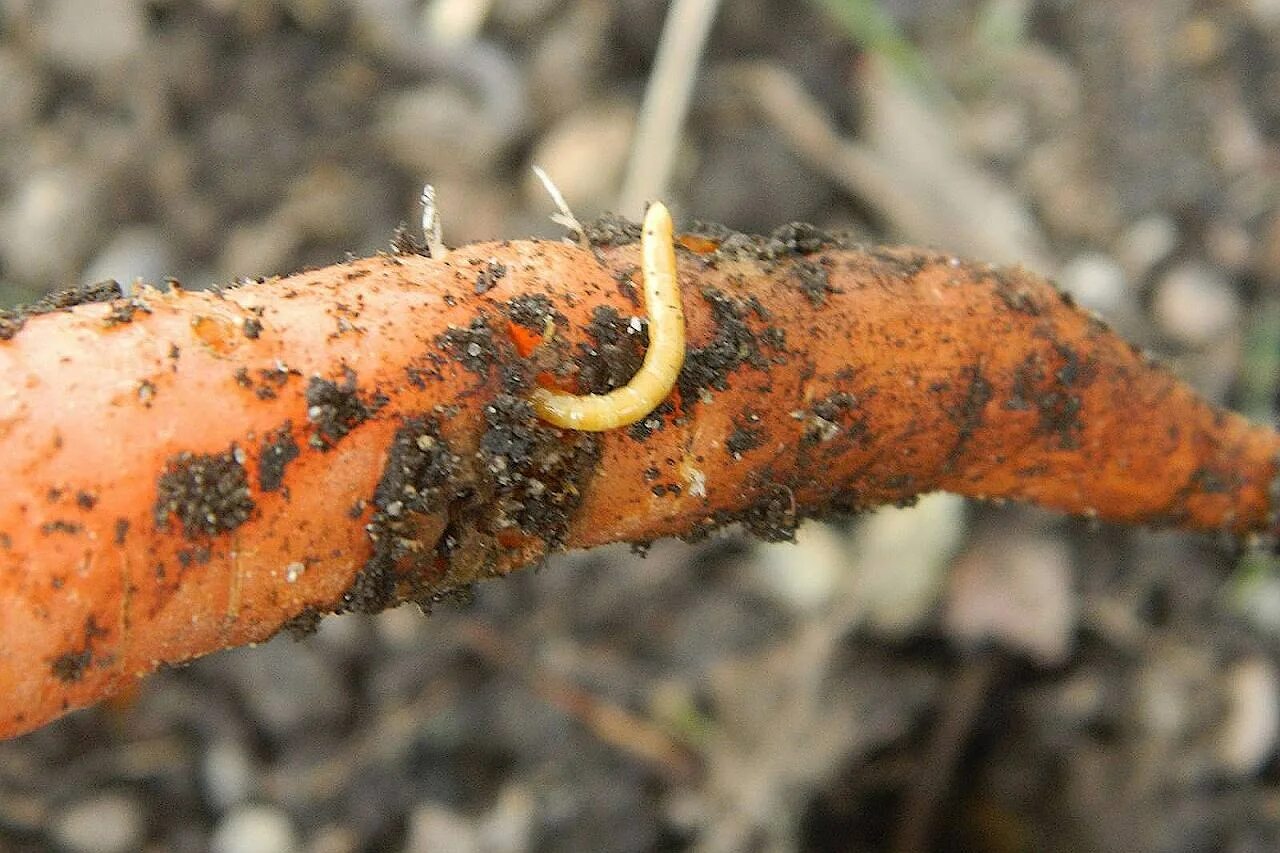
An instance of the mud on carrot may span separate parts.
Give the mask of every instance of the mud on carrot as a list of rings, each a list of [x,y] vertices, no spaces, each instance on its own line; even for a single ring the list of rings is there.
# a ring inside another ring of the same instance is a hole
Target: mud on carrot
[[[941,488],[973,496],[1019,499],[1111,520],[1248,534],[1277,532],[1279,435],[1211,406],[1037,277],[912,249],[858,249],[811,228],[791,225],[761,239],[717,230],[674,238],[688,343],[673,395],[629,426],[598,433],[556,428],[536,416],[537,388],[601,396],[630,383],[645,359],[636,225],[612,220],[591,228],[592,250],[536,241],[475,244],[436,258],[408,254],[370,258],[218,292],[106,291],[63,297],[40,311],[0,316],[0,677],[0,736],[14,735],[105,696],[158,666],[313,625],[334,610],[376,611],[406,599],[428,603],[480,579],[505,574],[557,550],[675,535],[695,537],[734,521],[766,539],[787,539],[803,517],[867,509]]]

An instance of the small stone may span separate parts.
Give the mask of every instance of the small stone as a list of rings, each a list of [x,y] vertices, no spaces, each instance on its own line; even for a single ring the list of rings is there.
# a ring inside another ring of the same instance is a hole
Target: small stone
[[[438,44],[450,47],[460,47],[474,41],[479,35],[489,11],[490,4],[471,0],[429,0],[422,13],[424,22],[424,31]]]
[[[311,643],[295,641],[288,637],[279,637],[254,649],[239,649],[210,661],[209,668],[221,671],[236,688],[253,718],[274,736],[284,737],[299,728],[317,729],[340,718],[345,714],[351,698],[328,660]]]
[[[914,506],[895,510],[886,509],[871,516],[861,526],[852,563],[857,576],[856,596],[866,609],[868,623],[878,634],[892,638],[904,638],[912,635],[931,612],[942,592],[946,569],[963,535],[964,519],[964,500],[954,495],[937,493],[923,496]]]
[[[212,744],[202,758],[202,776],[206,794],[216,808],[225,809],[244,801],[252,794],[254,770],[250,756],[239,743],[227,739]]]
[[[481,849],[478,836],[478,830],[474,823],[466,817],[439,804],[427,803],[416,808],[410,817],[407,841],[405,847],[406,853],[429,853],[433,851],[453,851],[457,853],[480,853]]]
[[[1259,27],[1266,29],[1280,28],[1280,0],[1243,0],[1243,8]]]
[[[1227,770],[1237,775],[1248,775],[1257,771],[1274,754],[1280,729],[1280,678],[1271,662],[1260,656],[1236,662],[1225,674],[1228,706],[1227,716],[1218,730],[1218,756]]]
[[[971,547],[953,566],[943,622],[949,634],[966,645],[977,646],[993,642],[1026,654],[1047,667],[1064,662],[1070,651],[1075,630],[1077,606],[1071,585],[1071,558],[1063,545],[1050,537],[1014,532],[1004,534],[999,541],[981,542]]]
[[[1181,264],[1169,271],[1157,287],[1153,303],[1153,313],[1162,331],[1175,341],[1189,347],[1201,347],[1213,343],[1231,331],[1237,324],[1241,310],[1239,298],[1230,282],[1214,268],[1195,261]]]
[[[1119,264],[1108,256],[1100,253],[1088,252],[1076,256],[1063,267],[1058,277],[1058,285],[1082,306],[1106,316],[1113,316],[1120,311],[1124,303],[1126,292],[1125,276]]]
[[[480,827],[480,840],[482,849],[491,853],[519,853],[533,848],[532,835],[536,816],[535,797],[528,791],[513,784],[505,787],[499,794],[494,805],[485,816]]]
[[[214,853],[291,853],[299,848],[294,827],[288,815],[278,809],[263,805],[240,806],[226,815],[219,823],[214,833],[210,846]]]
[[[73,803],[52,819],[49,833],[59,847],[71,853],[123,853],[141,848],[145,827],[140,805],[134,798],[122,793],[107,793]]]
[[[1177,246],[1179,238],[1177,226],[1170,217],[1153,215],[1137,221],[1122,234],[1115,246],[1115,255],[1122,267],[1127,278],[1132,281],[1142,281],[1156,265],[1164,261]]]
[[[767,591],[793,609],[802,612],[817,612],[831,599],[841,579],[846,575],[850,556],[850,545],[832,526],[817,522],[810,522],[795,530],[795,543],[765,543],[758,546],[753,555],[754,576]]]
[[[576,216],[585,220],[609,208],[613,204],[620,186],[622,173],[628,158],[634,133],[635,114],[629,103],[593,103],[561,120],[541,141],[531,155],[530,162],[543,168],[560,190]],[[548,207],[547,191],[530,171],[523,190],[532,208],[541,210]]]
[[[481,104],[472,100],[468,93],[455,86],[439,82],[422,85],[383,97],[380,101],[376,133],[392,158],[401,166],[418,174],[452,177],[489,170],[508,140],[501,136],[501,129],[487,126]]]
[[[90,175],[75,168],[49,168],[33,172],[15,189],[8,203],[0,212],[0,263],[11,277],[46,287],[67,282],[73,269],[96,238],[100,199],[97,185]]]
[[[393,650],[407,650],[422,642],[424,631],[429,627],[419,608],[413,604],[406,604],[388,609],[372,618],[373,625],[379,639]]]
[[[45,98],[46,82],[30,61],[19,52],[5,48],[0,48],[0,90],[5,96],[0,97],[0,130],[19,130],[36,116]]]
[[[176,273],[173,249],[160,231],[146,227],[134,227],[121,230],[88,264],[80,278],[82,284],[90,284],[110,279],[118,281],[126,293],[130,293],[134,282],[139,280],[155,286]]]
[[[105,74],[141,51],[146,38],[146,24],[141,3],[131,0],[51,0],[46,4],[41,33],[47,57],[57,64],[84,74]]]

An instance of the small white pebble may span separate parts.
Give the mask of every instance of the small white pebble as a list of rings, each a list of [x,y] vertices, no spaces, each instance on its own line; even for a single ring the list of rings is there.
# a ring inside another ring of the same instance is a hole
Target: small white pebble
[[[1120,265],[1108,256],[1100,253],[1087,252],[1076,256],[1063,267],[1058,277],[1058,285],[1082,306],[1108,316],[1113,316],[1118,313],[1124,303],[1126,287],[1125,277]]]
[[[1163,332],[1181,344],[1192,347],[1204,346],[1213,343],[1232,330],[1238,322],[1241,308],[1238,296],[1228,279],[1215,269],[1201,263],[1191,262],[1178,265],[1166,275],[1157,287],[1153,303],[1153,313]]]
[[[1176,248],[1179,236],[1177,227],[1173,220],[1166,216],[1151,215],[1135,223],[1122,234],[1115,246],[1115,256],[1129,279],[1135,281],[1141,280]]]
[[[211,849],[216,853],[290,853],[298,849],[296,833],[291,821],[285,813],[274,807],[259,805],[248,805],[235,808],[221,820],[212,838]]]
[[[1267,659],[1259,656],[1237,662],[1225,673],[1229,710],[1218,731],[1218,751],[1220,759],[1229,771],[1241,775],[1254,774],[1274,753],[1280,734],[1280,682],[1275,669]]]
[[[752,563],[753,576],[762,589],[797,612],[817,612],[827,605],[837,590],[840,580],[847,575],[850,553],[849,544],[841,533],[831,526],[817,522],[810,522],[796,530],[794,543],[764,543],[757,545]]]
[[[107,793],[73,803],[52,819],[49,832],[59,848],[74,853],[119,853],[139,849],[144,833],[143,816],[139,804],[132,798],[123,794]]]
[[[201,775],[206,792],[215,806],[220,809],[228,808],[248,798],[253,790],[254,768],[250,757],[242,746],[233,740],[228,739],[213,743],[203,757],[201,763]]]

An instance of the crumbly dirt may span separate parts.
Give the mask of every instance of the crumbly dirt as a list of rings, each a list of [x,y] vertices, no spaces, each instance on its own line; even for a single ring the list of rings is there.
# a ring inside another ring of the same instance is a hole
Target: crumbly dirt
[[[94,284],[70,288],[45,295],[30,305],[24,305],[13,308],[0,308],[0,341],[11,339],[31,317],[68,309],[79,305],[100,302],[111,302],[120,298],[123,292],[118,282],[110,280]],[[131,312],[127,308],[120,316],[125,322],[131,316]]]
[[[348,367],[344,367],[342,380],[337,382],[318,376],[310,377],[306,388],[307,418],[314,428],[309,439],[309,444],[316,449],[328,449],[375,413],[382,404],[382,398],[376,393],[368,400],[363,399],[359,390],[356,373]]]
[[[183,534],[190,539],[222,534],[236,529],[250,517],[254,507],[242,450],[234,447],[221,454],[193,454],[185,451],[170,460],[158,479],[154,516],[157,527],[169,530],[173,518],[177,521]]]
[[[287,420],[280,428],[272,431],[263,437],[258,458],[258,486],[263,491],[278,491],[284,486],[285,476],[288,464],[300,456],[300,449],[292,434],[292,425]]]

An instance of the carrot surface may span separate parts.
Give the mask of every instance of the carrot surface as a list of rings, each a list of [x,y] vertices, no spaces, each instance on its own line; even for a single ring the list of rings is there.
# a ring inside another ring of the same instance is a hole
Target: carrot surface
[[[475,244],[437,260],[411,254],[370,258],[218,292],[154,291],[0,320],[0,697],[0,736],[12,736],[115,692],[154,668],[290,630],[307,631],[327,611],[378,611],[407,599],[425,604],[478,580],[508,573],[557,550],[678,535],[695,537],[734,521],[766,539],[787,539],[803,517],[867,509],[941,488],[977,497],[1018,499],[1114,521],[1246,534],[1277,532],[1279,435],[1208,404],[1038,277],[911,249],[858,249],[798,225],[755,240],[726,232],[682,237],[677,254],[689,343],[676,391],[655,412],[628,428],[598,434],[559,430],[536,419],[527,395],[542,384],[598,395],[626,384],[646,351],[631,276],[639,263],[635,226],[595,232],[594,251],[538,241]]]

